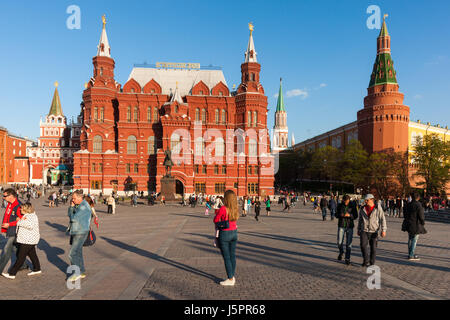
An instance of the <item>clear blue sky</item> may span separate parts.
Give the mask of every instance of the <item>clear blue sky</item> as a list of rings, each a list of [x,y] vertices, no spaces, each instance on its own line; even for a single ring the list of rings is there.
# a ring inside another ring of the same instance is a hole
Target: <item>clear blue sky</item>
[[[116,63],[116,81],[124,85],[135,63],[176,62],[194,62],[222,67],[228,85],[239,84],[240,69],[248,39],[248,21],[254,23],[254,38],[258,59],[262,66],[261,81],[269,98],[269,128],[273,127],[273,117],[280,78],[282,76],[289,130],[298,142],[355,120],[357,111],[363,107],[363,102],[376,54],[376,39],[380,30],[369,30],[365,24],[370,15],[365,12],[369,5],[378,5],[383,13],[389,13],[387,21],[394,61],[401,92],[405,93],[405,104],[411,107],[411,119],[450,126],[450,1],[363,1],[242,1],[102,1],[60,1],[1,1],[0,6],[0,37],[2,45],[0,52],[0,124],[14,133],[35,138],[39,136],[39,118],[49,112],[55,81],[60,83],[59,90],[64,113],[69,119],[79,113],[83,85],[92,77],[92,61],[100,37],[102,13],[107,15],[107,29],[112,55]],[[66,11],[69,5],[78,5],[81,10],[81,30],[70,30],[65,26],[69,15]]]

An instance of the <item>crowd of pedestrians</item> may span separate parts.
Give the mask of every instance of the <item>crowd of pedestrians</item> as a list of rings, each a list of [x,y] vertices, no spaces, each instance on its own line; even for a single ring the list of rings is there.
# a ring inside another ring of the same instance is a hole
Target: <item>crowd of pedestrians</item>
[[[338,261],[344,260],[347,265],[351,265],[352,245],[355,226],[360,240],[360,247],[363,259],[362,266],[366,267],[375,264],[379,237],[384,238],[387,232],[387,223],[386,216],[403,217],[402,231],[408,232],[408,259],[412,261],[421,260],[415,253],[420,234],[426,234],[423,202],[418,194],[412,194],[404,200],[400,198],[376,201],[371,193],[360,199],[356,198],[352,199],[349,195],[339,196],[312,196],[306,193],[302,195],[285,193],[277,198],[282,212],[289,212],[300,199],[305,207],[308,201],[313,203],[314,212],[321,212],[324,222],[329,209],[331,220],[337,219],[337,235]],[[42,273],[36,249],[40,238],[38,214],[30,202],[29,194],[33,195],[33,187],[23,192],[24,205],[19,200],[19,195],[14,188],[2,189],[3,200],[6,204],[1,229],[6,238],[0,259],[0,274],[9,279],[15,279],[18,270],[28,269],[27,257],[31,260],[32,269],[27,275],[32,276]],[[214,211],[215,238],[214,245],[219,248],[224,261],[227,278],[219,284],[232,287],[236,282],[235,276],[236,264],[236,247],[238,242],[237,225],[241,210],[241,217],[246,217],[253,209],[255,220],[259,221],[262,206],[266,207],[266,216],[270,215],[272,205],[276,198],[252,196],[237,197],[234,191],[227,190],[223,196],[192,195],[183,199],[182,206],[190,205],[194,207],[198,204],[205,205],[205,216]],[[99,221],[95,208],[98,203],[106,205],[110,214],[115,214],[118,196],[114,193],[106,197],[90,195],[85,196],[81,190],[71,191],[66,194],[61,191],[50,193],[49,207],[52,200],[57,207],[59,197],[66,198],[64,204],[70,200],[70,204],[68,208],[70,244],[69,260],[71,265],[78,266],[80,273],[69,276],[68,281],[75,281],[86,277],[86,270],[83,255],[83,247],[90,233],[92,220],[98,226]],[[131,200],[132,206],[137,206],[138,194],[143,198],[143,194],[133,193]],[[147,196],[155,201],[159,195],[154,193]],[[15,257],[15,261],[7,271],[5,267]]]

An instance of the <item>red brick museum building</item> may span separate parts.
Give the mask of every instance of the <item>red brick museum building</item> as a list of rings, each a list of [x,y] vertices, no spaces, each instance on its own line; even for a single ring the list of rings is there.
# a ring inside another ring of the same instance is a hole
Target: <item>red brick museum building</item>
[[[191,193],[221,194],[228,189],[234,190],[239,196],[250,195],[274,195],[274,158],[270,153],[270,139],[267,133],[267,97],[260,82],[261,65],[257,61],[252,34],[253,28],[250,24],[250,35],[244,61],[241,66],[241,83],[233,93],[227,86],[221,67],[202,67],[196,63],[157,63],[153,65],[135,65],[127,81],[122,87],[114,78],[115,61],[112,57],[103,18],[103,27],[97,53],[93,60],[93,76],[84,87],[82,109],[83,121],[80,143],[81,150],[74,154],[74,188],[81,188],[86,192],[108,194],[115,190],[120,194],[128,190],[149,192],[161,190],[160,180],[167,172],[163,164],[166,150],[171,150],[174,164],[171,173],[177,184],[177,194]]]

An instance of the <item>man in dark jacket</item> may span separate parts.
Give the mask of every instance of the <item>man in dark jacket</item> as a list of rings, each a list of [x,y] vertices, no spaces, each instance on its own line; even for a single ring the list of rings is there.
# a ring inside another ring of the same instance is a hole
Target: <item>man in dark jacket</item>
[[[324,221],[326,220],[326,216],[327,210],[328,202],[325,196],[326,195],[322,195],[322,197],[320,201],[320,207],[322,211],[323,222]]]
[[[337,206],[336,197],[334,196],[332,196],[329,202],[328,206],[330,211],[331,219],[332,220],[334,220],[337,210]]]
[[[8,204],[4,215],[3,220],[1,227],[1,232],[5,234],[7,240],[0,258],[0,273],[2,273],[6,265],[12,257],[13,252],[17,254],[16,232],[17,218],[22,218],[21,209],[21,204],[18,200],[18,195],[14,189],[10,188],[3,191],[3,198]],[[22,269],[28,268],[25,261],[21,268]]]
[[[339,252],[338,260],[342,260],[342,258],[344,251],[343,247],[344,241],[344,236],[346,236],[346,243],[345,262],[348,266],[350,263],[351,251],[352,245],[354,222],[358,217],[358,212],[355,206],[350,202],[350,198],[348,195],[344,195],[343,200],[338,206],[337,209],[336,218],[338,218],[338,228],[337,241]]]
[[[408,260],[412,261],[416,261],[420,260],[419,257],[415,255],[415,251],[418,239],[420,234],[425,234],[426,232],[424,225],[425,221],[424,210],[420,202],[420,195],[417,193],[415,193],[412,202],[408,204],[402,227],[402,231],[407,231],[409,236],[408,241]]]

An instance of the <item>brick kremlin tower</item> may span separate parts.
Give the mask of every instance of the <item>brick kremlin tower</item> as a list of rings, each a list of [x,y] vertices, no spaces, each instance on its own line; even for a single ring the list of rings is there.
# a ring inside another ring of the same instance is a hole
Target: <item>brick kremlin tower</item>
[[[288,148],[288,137],[287,116],[286,109],[285,109],[283,96],[282,89],[282,80],[280,77],[280,85],[275,116],[275,120],[273,130],[273,151],[278,152],[284,150]]]
[[[175,181],[175,198],[180,198],[185,194],[199,193],[208,194],[223,194],[226,189],[234,190],[238,196],[249,195],[273,195],[273,169],[267,166],[267,161],[273,158],[266,152],[270,141],[268,134],[260,133],[267,130],[267,97],[260,82],[261,65],[257,62],[252,33],[254,27],[250,24],[250,35],[244,61],[241,66],[241,83],[236,92],[229,92],[221,67],[203,67],[198,63],[157,62],[153,65],[135,64],[126,83],[122,86],[114,80],[115,62],[112,58],[105,26],[107,20],[103,17],[103,27],[96,55],[93,59],[93,76],[85,86],[82,105],[83,123],[80,140],[81,150],[74,154],[74,185],[90,194],[99,193],[107,194],[114,192],[125,195],[128,191],[161,192],[161,180],[168,174],[165,167],[166,151],[170,149],[173,163],[170,173]]]
[[[403,104],[404,95],[400,93],[390,49],[390,38],[385,21],[386,15],[385,15],[380,33],[377,39],[377,56],[374,65],[368,89],[368,93],[364,100],[364,109],[358,111],[357,116],[358,133],[359,139],[368,153],[384,151],[404,152],[408,150],[408,128],[410,113],[409,107]]]

